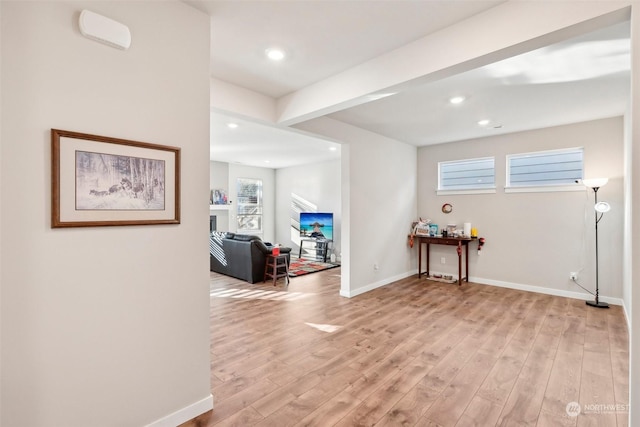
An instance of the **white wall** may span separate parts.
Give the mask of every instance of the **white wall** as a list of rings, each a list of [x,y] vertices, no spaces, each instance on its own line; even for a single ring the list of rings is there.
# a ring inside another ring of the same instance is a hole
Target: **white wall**
[[[640,275],[640,227],[632,222],[630,232],[633,238],[631,246],[632,252],[629,257],[632,261],[629,282],[625,283],[629,288],[625,293],[626,298],[630,298],[628,309],[634,311],[629,313],[631,318],[630,337],[630,358],[629,362],[630,372],[630,417],[629,426],[640,425],[640,296],[640,291],[637,286]],[[632,219],[638,220],[640,211],[640,185],[638,185],[638,171],[640,171],[640,123],[637,119],[637,115],[640,104],[640,81],[639,77],[640,63],[640,2],[634,2],[631,17],[631,77],[632,81],[631,106],[629,117],[631,118],[630,130],[631,144],[630,150],[631,162],[631,175],[629,179],[630,190],[632,198],[631,203],[631,211]]]
[[[298,125],[299,128],[330,137],[343,143],[341,164],[342,170],[342,260],[344,266],[342,270],[341,295],[351,297],[415,273],[416,257],[407,244],[407,235],[410,230],[411,222],[415,220],[417,208],[417,196],[416,147],[393,140],[329,118],[320,118]],[[374,264],[378,265],[378,270],[374,270]]]
[[[427,218],[440,225],[454,223],[460,226],[465,222],[470,222],[486,240],[481,257],[477,254],[475,242],[470,246],[470,276],[473,281],[508,286],[534,286],[539,291],[578,297],[586,293],[569,280],[569,272],[579,271],[579,281],[588,289],[595,290],[595,265],[593,192],[581,187],[578,192],[505,193],[506,155],[564,148],[584,147],[585,177],[608,177],[611,181],[598,192],[600,201],[608,201],[613,208],[599,223],[600,293],[611,302],[621,303],[622,291],[622,236],[624,212],[623,197],[623,120],[619,117],[610,119],[419,148],[418,153],[418,211],[420,216]],[[437,196],[436,192],[438,177],[438,162],[495,155],[496,194],[484,194]],[[451,248],[434,246],[431,251],[431,270],[457,274],[457,256]],[[453,213],[443,214],[440,207],[445,203],[453,204]],[[440,257],[446,257],[446,264],[440,264]]]
[[[632,291],[633,241],[633,211],[632,207],[633,197],[633,172],[632,125],[633,123],[630,105],[624,117],[624,199],[623,254],[622,296],[625,312],[629,325],[631,324],[632,314]]]
[[[276,169],[276,204],[275,218],[276,235],[275,242],[298,249],[298,245],[291,238],[291,194],[293,193],[318,206],[318,212],[332,212],[334,216],[333,252],[339,257],[341,246],[341,172],[340,160],[323,162],[295,167]]]
[[[47,1],[39,2],[2,2],[2,140],[0,162],[0,204],[2,320],[2,426],[142,426],[170,416],[164,425],[176,425],[210,408],[208,263],[206,225],[209,160],[209,17],[180,2],[145,2]],[[182,147],[181,225],[50,229],[51,128],[57,128]],[[78,14],[84,7],[129,25],[133,39],[130,50],[124,52],[81,37],[77,24]]]
[[[229,196],[229,184],[228,180],[229,172],[229,164],[224,162],[210,161],[210,190],[220,189],[224,190]]]
[[[1,108],[2,92],[2,57],[3,59],[2,50],[2,8],[0,4],[0,153],[3,153],[3,143],[2,120]],[[3,278],[2,269],[3,262],[2,251],[2,244],[0,244],[0,319],[3,319],[2,310],[2,276]],[[0,324],[0,378],[2,378],[1,372],[3,364],[2,363],[2,353],[3,355],[2,346],[2,328]],[[3,200],[2,195],[2,166],[1,155],[0,157],[0,201]],[[0,387],[0,426],[2,423],[2,412],[3,402],[1,385]],[[4,241],[2,230],[2,210],[0,207],[0,242]]]
[[[229,211],[229,231],[233,232],[237,232],[237,212],[236,208],[237,182],[237,178],[246,178],[261,179],[263,184],[263,233],[262,237],[264,241],[273,242],[275,238],[275,170],[268,168],[263,168],[239,165],[235,164],[229,164],[229,175],[228,179],[229,191],[229,199],[233,202]]]

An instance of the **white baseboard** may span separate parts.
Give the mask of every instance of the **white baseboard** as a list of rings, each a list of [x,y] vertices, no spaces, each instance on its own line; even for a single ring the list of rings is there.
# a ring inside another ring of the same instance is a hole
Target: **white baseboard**
[[[564,297],[582,300],[591,300],[595,298],[592,295],[587,293],[562,290],[537,286],[520,284],[495,280],[476,277],[470,277],[468,281],[475,283],[519,290]],[[604,296],[600,296],[599,299],[604,302],[615,305],[623,305],[623,299]]]
[[[624,304],[624,299],[622,304],[623,310],[627,324],[627,328],[630,336],[632,329],[631,324],[631,320],[628,314],[628,312],[626,304]]]
[[[417,271],[410,271],[373,283],[363,287],[358,288],[354,290],[340,290],[340,296],[350,298],[392,283],[406,278],[417,274]]]
[[[209,396],[203,399],[177,411],[162,418],[147,425],[147,427],[175,427],[188,421],[208,411],[213,409],[213,397],[210,393]]]
[[[575,292],[515,283],[477,277],[469,277],[469,281],[477,284],[488,285],[525,291],[564,297],[582,300],[591,300],[594,298],[591,294],[580,292]],[[417,270],[413,271],[407,272],[401,274],[351,291],[340,290],[340,295],[344,297],[350,298],[397,281],[417,274]],[[598,300],[614,305],[623,306],[628,325],[629,321],[622,298],[617,298],[604,296],[600,296]],[[433,275],[439,272],[432,271]]]

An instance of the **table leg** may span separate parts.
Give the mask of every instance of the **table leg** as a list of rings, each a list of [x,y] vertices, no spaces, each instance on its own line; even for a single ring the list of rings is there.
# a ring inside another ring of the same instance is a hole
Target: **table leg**
[[[422,241],[419,239],[417,239],[418,247],[418,278],[420,278],[421,274],[422,248]]]
[[[285,275],[286,281],[285,280],[286,286],[288,286],[290,281],[289,275],[289,271],[288,264],[285,257],[284,262],[284,264],[286,276]]]
[[[458,253],[458,274],[459,272],[458,278],[459,276],[458,282],[459,286],[461,285],[462,281],[462,270],[461,266],[462,250],[460,242],[458,242],[457,255]]]
[[[426,260],[426,275],[428,279],[430,276],[430,270],[429,272],[430,266],[430,245],[427,241],[426,245],[427,249]]]
[[[468,256],[469,250],[469,245],[468,242],[465,246],[465,281],[468,282],[469,282],[469,254]]]

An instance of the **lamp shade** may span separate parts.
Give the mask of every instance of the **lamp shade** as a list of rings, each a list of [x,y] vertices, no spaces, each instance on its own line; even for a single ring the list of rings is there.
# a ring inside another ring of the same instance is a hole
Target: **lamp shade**
[[[583,179],[582,182],[586,187],[593,188],[599,188],[603,186],[608,183],[608,178],[592,178],[590,179]]]
[[[611,208],[609,204],[606,202],[597,202],[599,203],[595,204],[594,208],[597,212],[602,213],[608,212]]]

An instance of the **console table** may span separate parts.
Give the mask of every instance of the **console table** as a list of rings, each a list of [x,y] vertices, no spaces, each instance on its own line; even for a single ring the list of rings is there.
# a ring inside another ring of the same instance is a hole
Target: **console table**
[[[462,256],[463,248],[464,246],[465,258],[465,275],[464,280],[468,282],[469,269],[468,264],[468,247],[470,242],[477,239],[462,237],[448,237],[413,235],[418,244],[418,278],[420,278],[422,274],[422,245],[426,243],[426,275],[429,276],[430,250],[430,245],[433,244],[457,246],[458,264],[458,285],[461,285],[463,280],[462,271]]]

